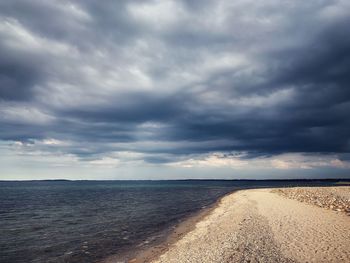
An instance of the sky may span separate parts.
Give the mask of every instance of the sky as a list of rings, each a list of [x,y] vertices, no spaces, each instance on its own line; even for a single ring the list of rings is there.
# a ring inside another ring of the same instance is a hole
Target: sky
[[[305,0],[286,1],[276,0],[198,1],[192,0],[162,1],[134,0],[77,1],[1,0],[0,5],[0,180],[19,179],[169,179],[202,178],[245,179],[321,178],[350,177],[350,0]]]

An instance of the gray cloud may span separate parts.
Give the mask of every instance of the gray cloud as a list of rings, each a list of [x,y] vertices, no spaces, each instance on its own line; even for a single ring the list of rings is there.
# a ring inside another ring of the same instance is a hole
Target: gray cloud
[[[216,151],[228,152],[247,152],[247,156],[269,156],[291,152],[347,154],[350,150],[349,136],[350,126],[348,115],[350,111],[350,22],[347,1],[298,1],[291,3],[268,1],[263,5],[249,0],[240,2],[206,1],[199,4],[195,1],[106,1],[102,4],[94,1],[56,1],[1,1],[0,6],[0,140],[7,141],[35,142],[52,138],[70,143],[65,145],[39,146],[46,151],[58,151],[86,158],[123,151],[132,151],[145,154],[142,159],[150,163],[161,163],[193,154],[204,154]]]

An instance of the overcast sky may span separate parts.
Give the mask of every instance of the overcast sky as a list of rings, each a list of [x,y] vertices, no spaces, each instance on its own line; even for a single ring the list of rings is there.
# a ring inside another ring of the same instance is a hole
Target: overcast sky
[[[0,179],[41,179],[46,178],[101,179],[246,178],[281,178],[350,177],[350,0],[306,0],[285,1],[277,0],[197,1],[183,0],[125,1],[1,0],[0,8]]]

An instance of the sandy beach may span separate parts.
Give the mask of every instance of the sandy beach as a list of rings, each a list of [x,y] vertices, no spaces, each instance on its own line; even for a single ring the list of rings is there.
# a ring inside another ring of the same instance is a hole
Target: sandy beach
[[[179,236],[177,240],[172,240],[166,247],[156,250],[152,253],[148,252],[147,257],[137,257],[130,262],[176,263],[187,262],[275,262],[350,262],[350,219],[348,211],[350,187],[345,187],[299,188],[242,190],[223,197],[215,208],[200,219],[197,223],[193,222],[193,228]],[[339,203],[346,207],[340,209],[328,202]],[[316,200],[326,200],[323,204]]]

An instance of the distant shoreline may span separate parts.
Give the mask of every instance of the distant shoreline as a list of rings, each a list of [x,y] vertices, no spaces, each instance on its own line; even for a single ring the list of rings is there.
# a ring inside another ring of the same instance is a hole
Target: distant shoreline
[[[109,181],[114,182],[120,181],[121,182],[138,182],[136,181],[143,182],[164,182],[168,181],[172,182],[177,181],[181,182],[192,181],[197,181],[201,182],[206,181],[224,181],[253,182],[260,182],[258,181],[267,182],[299,182],[297,181],[306,182],[315,182],[319,181],[326,182],[342,182],[340,181],[350,182],[350,178],[325,178],[317,179],[313,178],[313,179],[304,178],[302,179],[121,179],[105,180],[101,179],[101,180],[77,179],[78,180],[72,179],[55,179],[21,180],[0,180],[0,183],[5,182],[100,182],[98,181],[105,182]]]

